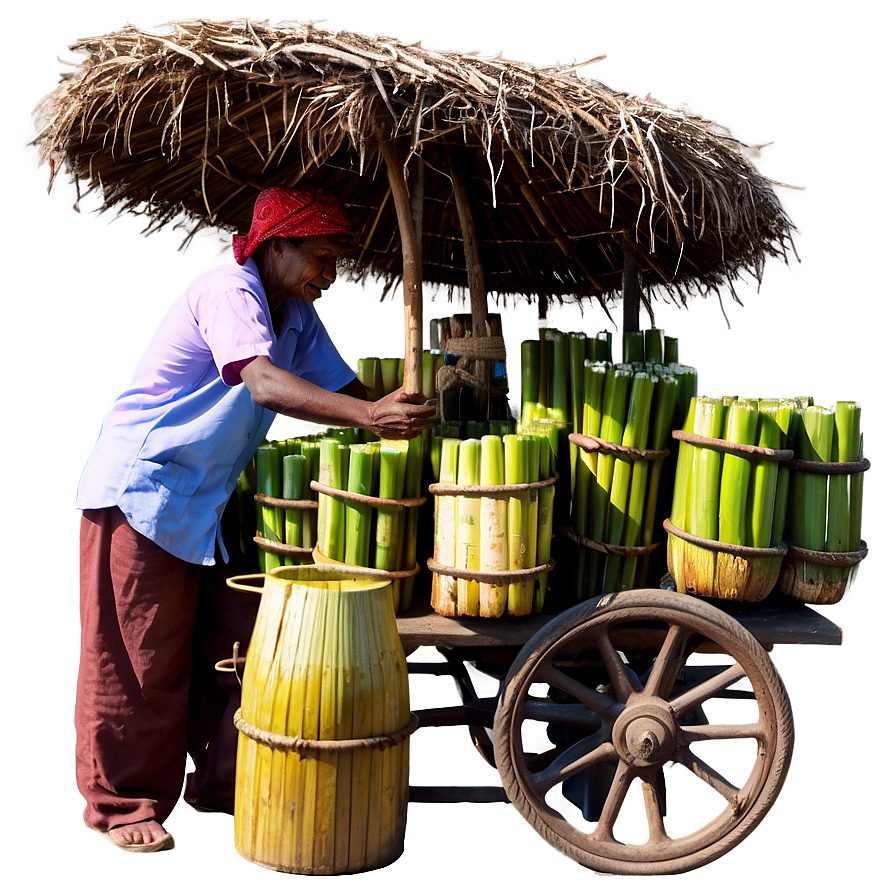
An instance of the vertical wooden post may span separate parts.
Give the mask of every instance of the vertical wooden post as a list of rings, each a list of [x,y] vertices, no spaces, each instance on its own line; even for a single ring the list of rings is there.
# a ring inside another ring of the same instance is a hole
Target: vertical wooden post
[[[380,147],[386,167],[396,212],[402,246],[405,342],[404,391],[412,393],[421,393],[423,388],[422,353],[423,349],[422,328],[422,260],[406,177],[393,140],[384,140]]]
[[[623,333],[636,332],[640,329],[639,322],[641,295],[639,268],[636,260],[632,254],[624,249],[624,261],[622,281],[623,301]]]
[[[470,299],[472,320],[472,336],[478,338],[488,337],[487,317],[488,313],[486,283],[479,248],[477,232],[465,178],[458,160],[456,150],[449,147],[448,153],[450,173],[463,241]],[[489,362],[478,360],[473,363],[474,374],[477,380],[491,387],[492,378]],[[480,417],[484,419],[488,417],[488,393],[482,393],[477,390],[475,396],[475,404]]]

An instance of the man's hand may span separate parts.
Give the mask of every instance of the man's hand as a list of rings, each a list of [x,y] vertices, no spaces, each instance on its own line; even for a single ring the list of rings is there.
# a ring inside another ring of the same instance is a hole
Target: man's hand
[[[431,426],[435,423],[435,407],[425,404],[426,398],[421,393],[413,394],[405,392],[403,388],[399,389],[370,404],[370,422],[365,427],[382,438],[412,438]]]

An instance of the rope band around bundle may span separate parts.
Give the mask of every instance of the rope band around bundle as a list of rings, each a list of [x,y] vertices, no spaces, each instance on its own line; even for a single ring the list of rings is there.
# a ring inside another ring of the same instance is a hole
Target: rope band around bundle
[[[558,482],[559,476],[555,475],[544,480],[529,483],[490,485],[475,485],[464,486],[446,483],[432,483],[429,487],[429,491],[436,496],[471,496],[478,497],[501,496],[511,496],[515,494],[522,494],[528,491],[543,489]]]
[[[506,360],[506,349],[503,336],[478,337],[468,336],[447,339],[445,345],[446,354],[457,355],[466,359],[499,362]]]
[[[600,542],[579,534],[569,526],[561,526],[559,532],[578,546],[586,547],[593,550],[613,556],[626,557],[638,557],[652,553],[661,547],[662,542],[656,542],[650,545],[638,546],[626,546]]]
[[[793,458],[794,452],[790,449],[773,449],[757,446],[742,444],[720,439],[702,436],[680,430],[676,430],[671,433],[673,439],[735,455],[748,460],[770,460],[780,462],[789,460]]]
[[[775,547],[763,548],[725,543],[695,536],[677,527],[667,518],[663,524],[665,531],[683,540],[701,547],[746,558],[756,558],[763,557],[767,558],[786,555],[789,547],[783,543]]]
[[[638,459],[654,460],[666,456],[670,453],[668,449],[642,449],[616,444],[596,437],[578,433],[571,433],[567,436],[569,442],[587,452],[597,452],[612,455],[625,459],[629,458]]]
[[[252,725],[242,718],[241,709],[237,709],[234,715],[234,724],[238,731],[256,742],[275,750],[303,754],[330,753],[346,752],[367,749],[378,749],[382,751],[402,743],[419,727],[419,719],[414,713],[410,714],[409,722],[400,730],[390,734],[360,738],[333,740],[318,740],[284,736],[270,732]]]
[[[868,550],[866,542],[862,539],[859,550],[852,552],[824,552],[814,551],[793,545],[788,545],[787,558],[801,562],[807,562],[821,566],[846,568],[856,565],[867,556]]]
[[[273,508],[289,510],[318,510],[319,504],[317,501],[304,499],[289,499],[270,496],[263,493],[256,493],[253,498],[257,503]]]
[[[397,499],[390,499],[356,493],[327,486],[313,480],[310,484],[312,490],[328,496],[356,502],[373,506],[408,508],[419,507],[426,503],[426,496]]]
[[[867,458],[854,462],[821,462],[795,458],[784,462],[788,468],[799,472],[815,473],[825,475],[846,475],[866,472],[870,467],[870,462]]]
[[[310,547],[301,547],[287,544],[267,539],[257,535],[253,537],[254,543],[268,553],[281,554],[285,556],[300,558],[310,557],[314,549]]]
[[[555,563],[553,559],[544,564],[531,568],[519,570],[498,570],[488,571],[464,569],[446,566],[430,558],[427,562],[428,569],[437,575],[495,585],[502,585],[528,581],[549,572],[554,569]]]

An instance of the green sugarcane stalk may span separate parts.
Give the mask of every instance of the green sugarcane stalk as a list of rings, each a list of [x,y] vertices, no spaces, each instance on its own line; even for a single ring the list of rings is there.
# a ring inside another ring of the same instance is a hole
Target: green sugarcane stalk
[[[422,390],[424,395],[428,400],[436,396],[435,378],[436,372],[436,361],[437,353],[430,351],[422,351]]]
[[[666,336],[664,336],[663,361],[664,365],[668,365],[678,363],[679,359],[679,354],[678,350],[679,346],[677,337]]]
[[[541,379],[541,348],[539,340],[526,340],[521,343],[521,423],[527,423],[535,418],[537,403],[538,405]]]
[[[317,496],[311,491],[310,482],[319,480],[320,460],[320,443],[316,440],[308,439],[303,442],[302,452],[306,459],[306,464],[304,465],[301,496],[302,500],[316,500]],[[317,510],[309,509],[304,513],[301,541],[301,547],[312,548],[316,545],[318,527],[317,516]]]
[[[630,495],[634,463],[630,458],[616,457],[613,461],[612,483],[610,497],[606,542],[615,545],[636,544],[643,513],[643,503],[646,490],[646,462],[642,462],[639,472],[638,483],[639,494]],[[657,380],[646,373],[637,372],[632,379],[626,422],[621,442],[624,447],[647,448],[652,395]],[[622,558],[617,555],[608,555],[604,571],[603,592],[619,590]],[[630,506],[630,496],[635,503]],[[633,540],[628,543],[626,535]]]
[[[648,328],[643,332],[644,340],[644,360],[649,363],[660,364],[664,364],[664,330],[655,328]]]
[[[384,394],[389,394],[397,390],[402,385],[399,373],[402,359],[396,358],[380,358],[380,364],[382,388]]]
[[[858,551],[861,547],[861,536],[863,496],[864,472],[850,474],[850,491],[849,495],[850,511],[850,530],[849,551]],[[857,461],[864,458],[863,445],[863,436],[860,435]]]
[[[548,391],[549,400],[545,403],[555,411],[555,418],[567,423],[571,418],[571,413],[569,389],[569,375],[570,371],[569,350],[569,338],[568,334],[557,329],[549,329],[546,334],[550,347],[549,352],[551,363]]]
[[[441,495],[435,497],[434,559],[443,566],[454,567],[456,558],[456,513],[457,499],[453,496]],[[451,616],[456,615],[457,605],[457,579],[446,575],[433,575],[431,604],[439,614]],[[460,439],[443,437],[438,481],[443,484],[456,484]]]
[[[370,548],[373,507],[369,504],[347,499],[345,509],[345,562],[350,565],[370,567]],[[376,450],[372,444],[358,444],[349,446],[348,492],[369,497],[375,489],[374,476],[374,454]]]
[[[480,566],[483,571],[504,571],[509,569],[507,526],[507,498],[484,495],[480,506]],[[502,437],[495,435],[487,435],[481,440],[480,475],[480,484],[491,486],[505,484],[504,465],[504,448]],[[505,612],[507,601],[507,585],[480,583],[480,617],[499,617]]]
[[[374,568],[392,571],[398,570],[401,559],[403,509],[397,506],[381,505],[376,508]],[[379,452],[380,464],[378,498],[397,500],[404,497],[404,484],[408,453],[408,442],[404,440],[381,440]],[[400,603],[400,579],[392,582],[393,606],[396,610]]]
[[[318,515],[318,541],[321,551],[327,558],[342,562],[345,554],[345,507],[342,499],[326,495],[320,493]],[[342,446],[336,439],[327,438],[320,441],[320,451],[319,481],[323,485],[333,488],[344,490],[346,485],[346,479],[343,473]]]
[[[850,550],[850,538],[851,522],[849,502],[849,476],[840,474],[830,475],[828,490],[828,512],[826,542],[826,552],[845,552]],[[832,449],[832,458],[835,462],[848,463],[858,460],[858,455],[860,436],[860,411],[857,403],[850,401],[837,401],[834,407],[834,433]]]
[[[693,454],[694,446],[684,441],[679,441],[678,450],[678,457],[674,485],[672,505],[670,511],[670,521],[679,529],[686,531],[688,523],[688,509],[690,489],[690,480],[693,467]],[[684,432],[693,433],[696,413],[696,397],[693,397],[681,428]]]
[[[693,446],[692,457],[692,468],[689,478],[689,495],[686,530],[695,536],[718,541],[719,505],[719,495],[721,471],[721,454],[716,449]],[[698,395],[695,406],[694,427],[695,434],[720,439],[724,430],[726,408],[722,400]]]
[[[770,542],[770,546],[776,546],[782,543],[790,526],[789,520],[792,510],[792,493],[790,468],[779,464],[775,497],[775,503]],[[774,418],[780,432],[780,444],[782,449],[792,449],[795,411],[797,404],[792,400],[779,400],[774,411]]]
[[[607,370],[604,386],[602,409],[600,438],[613,444],[620,444],[624,433],[629,401],[629,392],[633,374],[630,366],[620,365]],[[614,456],[601,452],[597,458],[597,469],[595,499],[595,513],[591,537],[598,541],[607,541],[609,507],[614,469]]]
[[[282,462],[283,474],[283,498],[291,500],[302,500],[304,493],[304,485],[307,463],[306,457],[301,454],[289,454],[284,457]],[[285,513],[285,544],[301,547],[307,510],[287,509]],[[295,565],[291,557],[284,555],[283,560],[283,565]]]
[[[720,484],[718,533],[718,540],[728,544],[746,545],[748,528],[748,503],[751,474],[751,461],[727,451],[723,456]],[[759,418],[758,409],[755,403],[745,400],[735,400],[730,405],[726,417],[725,440],[742,445],[752,445],[756,443]]]
[[[659,378],[654,390],[653,411],[648,448],[659,451],[667,448],[670,444],[679,382],[673,374],[665,374]],[[643,545],[653,544],[662,473],[664,467],[665,457],[661,456],[649,462],[649,480],[645,502],[643,525]],[[649,558],[645,556],[642,560],[635,560],[636,571],[641,579],[646,578],[646,571],[649,564]],[[627,582],[632,575],[627,557],[624,574]]]
[[[623,334],[623,364],[643,363],[644,359],[644,342],[643,331],[628,332]]]
[[[612,363],[612,332],[604,330],[597,333],[594,337],[589,339],[589,359],[593,362],[601,362]]]
[[[553,508],[555,492],[555,485],[548,485],[538,491],[537,502],[537,534],[535,566],[546,565],[550,559],[553,522]],[[554,460],[556,454],[547,438],[540,441],[538,479],[543,481],[549,478],[556,472]],[[544,571],[537,579],[534,600],[534,608],[536,612],[543,612],[550,574]]]
[[[383,397],[383,383],[380,363],[380,359],[375,357],[361,358],[358,361],[357,377],[367,391],[368,400],[375,401]]]
[[[569,333],[569,385],[572,431],[576,433],[583,433],[584,399],[585,359],[587,338],[584,333]],[[570,474],[570,491],[574,493],[577,468],[576,460],[577,448],[569,442]]]
[[[510,570],[526,569],[526,542],[529,532],[529,523],[528,519],[531,501],[528,491],[509,495],[508,500],[508,553]],[[507,484],[520,484],[528,481],[529,466],[527,462],[525,437],[521,435],[508,435],[503,438],[505,453],[505,479]],[[508,595],[507,610],[510,615],[527,615],[532,609],[533,589],[525,587],[532,582],[516,582],[508,585]]]
[[[424,459],[428,432],[408,440],[405,472],[404,497],[420,497]],[[405,511],[402,535],[401,562],[401,570],[413,570],[417,562],[417,540],[419,513],[420,507],[410,507]],[[412,603],[414,587],[414,577],[400,578],[400,597],[396,611],[406,611]]]
[[[274,498],[282,497],[282,458],[281,447],[275,443],[259,445],[255,455],[258,493]],[[283,543],[285,536],[285,521],[283,509],[261,505],[259,535],[268,540]],[[282,564],[282,556],[259,548],[259,557],[260,569],[265,572],[269,572]]]
[[[457,540],[455,565],[459,568],[478,571],[480,567],[480,498],[468,495],[460,495],[457,499]],[[481,442],[473,437],[465,440],[460,444],[458,463],[458,484],[462,486],[475,486],[479,484],[481,453]],[[480,584],[473,580],[457,579],[457,611],[459,615],[479,616],[480,603]]]
[[[827,475],[796,470],[794,476],[793,540],[796,545],[808,550],[825,551],[825,535],[827,512]],[[819,462],[830,462],[834,428],[834,415],[832,411],[820,406],[813,405],[797,409],[796,420],[796,449],[800,459]]]
[[[748,545],[761,548],[771,547],[779,469],[779,463],[773,460],[759,459],[754,467],[747,541]],[[758,405],[759,422],[757,444],[761,447],[778,450],[782,447],[782,433],[776,419],[778,403],[774,401],[760,401]]]

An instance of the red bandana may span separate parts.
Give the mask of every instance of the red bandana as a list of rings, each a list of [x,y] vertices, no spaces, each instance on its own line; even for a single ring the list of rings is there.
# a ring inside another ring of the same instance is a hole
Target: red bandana
[[[255,203],[251,227],[247,235],[233,235],[233,250],[236,261],[241,265],[252,255],[263,241],[273,237],[296,238],[349,234],[351,226],[343,206],[337,198],[328,192],[318,189],[294,190],[274,187],[260,192]]]

